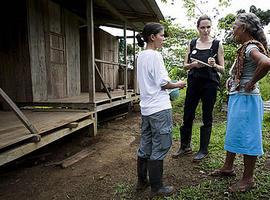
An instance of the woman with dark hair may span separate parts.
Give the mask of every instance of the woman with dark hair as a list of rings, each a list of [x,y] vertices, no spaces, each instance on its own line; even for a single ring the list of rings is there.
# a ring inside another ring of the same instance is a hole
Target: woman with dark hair
[[[163,161],[172,144],[172,114],[170,98],[167,89],[180,88],[185,87],[185,83],[181,81],[172,83],[165,68],[162,56],[157,50],[157,49],[162,47],[164,39],[164,27],[158,23],[147,23],[144,28],[142,33],[137,35],[138,45],[143,47],[146,42],[146,49],[140,52],[137,59],[137,76],[140,94],[140,103],[142,119],[141,130],[141,136],[140,145],[137,153],[138,157],[137,164],[137,169],[138,179],[137,190],[144,190],[150,183],[152,195],[170,195],[175,189],[171,186],[163,186],[162,180],[163,170]],[[149,173],[149,183],[147,179],[147,168]]]
[[[220,78],[218,73],[224,71],[224,54],[223,47],[220,41],[212,38],[210,35],[211,29],[211,19],[206,15],[202,15],[197,22],[197,28],[199,35],[199,39],[194,39],[190,42],[185,59],[184,66],[189,71],[188,76],[186,96],[184,109],[183,124],[180,128],[180,147],[177,152],[172,155],[173,158],[177,158],[180,156],[192,153],[191,145],[192,129],[193,121],[195,117],[195,112],[199,102],[201,99],[202,105],[202,111],[203,125],[200,129],[200,146],[199,151],[195,154],[194,161],[199,161],[208,155],[208,149],[211,133],[213,116],[212,116],[214,105],[216,101],[217,91],[219,87]]]
[[[227,152],[224,166],[211,173],[212,176],[235,176],[233,165],[236,154],[243,154],[244,160],[244,170],[242,178],[236,183],[229,187],[230,192],[244,192],[252,188],[255,184],[253,174],[257,157],[263,155],[262,136],[263,104],[258,85],[258,81],[265,76],[270,69],[270,60],[268,54],[266,38],[261,24],[259,19],[254,13],[243,13],[238,15],[233,26],[233,33],[235,41],[241,44],[237,52],[237,56],[236,61],[231,71],[232,78],[228,83],[229,96],[227,120],[226,137],[224,147]]]

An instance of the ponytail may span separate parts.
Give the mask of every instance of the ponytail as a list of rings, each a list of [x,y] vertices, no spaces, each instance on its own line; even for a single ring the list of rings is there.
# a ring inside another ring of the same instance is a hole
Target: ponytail
[[[136,36],[136,37],[138,44],[139,47],[144,47],[144,42],[145,42],[142,37],[140,33],[139,32]]]

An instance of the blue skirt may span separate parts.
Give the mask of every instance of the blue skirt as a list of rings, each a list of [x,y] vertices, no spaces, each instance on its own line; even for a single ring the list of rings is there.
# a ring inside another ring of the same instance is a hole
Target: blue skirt
[[[254,156],[260,156],[263,154],[262,137],[263,108],[263,102],[260,95],[248,95],[234,94],[229,96],[228,110],[227,117],[227,124],[225,142],[224,146],[225,150],[233,153],[249,155]]]

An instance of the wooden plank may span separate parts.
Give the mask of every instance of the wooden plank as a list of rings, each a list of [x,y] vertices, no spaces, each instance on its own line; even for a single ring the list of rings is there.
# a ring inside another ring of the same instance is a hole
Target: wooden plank
[[[136,52],[136,40],[135,42],[136,33],[137,32],[133,31],[133,59],[134,63],[133,61],[134,65],[133,64],[134,76],[133,85],[134,93],[136,94],[138,91],[137,74],[137,67]]]
[[[67,96],[67,69],[66,50],[66,46],[65,42],[66,40],[64,30],[63,10],[60,5],[51,1],[48,1],[48,7],[49,29],[49,52],[50,50],[49,57],[49,65],[47,66],[48,70],[48,83],[50,86],[48,93],[49,97],[56,98],[62,98]]]
[[[47,81],[48,75],[47,77],[46,58],[47,60],[45,47],[46,43],[45,39],[47,31],[46,33],[45,25],[47,18],[44,11],[46,7],[47,1],[45,0],[40,1],[32,0],[27,0],[28,6],[28,20],[29,38],[28,36],[29,44],[30,59],[31,73],[32,87],[33,97],[33,101],[44,100],[48,99],[47,92]]]
[[[70,123],[64,126],[71,129],[74,128],[78,127],[79,122],[78,124],[78,122],[74,122]]]
[[[26,141],[34,142],[35,142],[35,143],[40,141],[41,140],[41,136],[36,134],[27,134],[29,135],[20,136],[22,137],[17,137],[12,140],[7,141],[6,143],[2,143],[1,141],[0,152],[2,151],[6,148],[17,143],[18,143],[28,140]]]
[[[24,113],[36,126],[40,131],[41,134],[66,125],[67,124],[74,122],[79,121],[85,118],[92,118],[92,113],[88,111],[87,113],[83,110],[84,111],[72,112],[73,113],[61,111],[63,112],[42,112],[24,111]],[[6,140],[8,138],[12,139],[14,137],[20,137],[20,136],[29,134],[29,132],[20,122],[12,112],[1,112],[0,110],[0,125],[1,123],[0,130],[0,144]]]
[[[44,146],[68,135],[80,129],[90,125],[94,123],[94,120],[90,119],[86,119],[78,123],[80,124],[78,126],[78,127],[73,129],[65,128],[62,129],[49,134],[42,137],[40,142],[36,143],[28,143],[12,149],[4,152],[0,154],[0,166],[12,161],[16,159],[34,151]]]
[[[12,100],[8,97],[4,91],[0,88],[0,94],[4,100],[10,107],[14,112],[16,115],[29,131],[33,134],[37,134],[38,132],[37,130],[26,117],[20,110]]]
[[[124,28],[124,39],[125,43],[124,50],[124,64],[127,65],[127,41],[126,37],[127,29],[127,24],[125,21]],[[126,96],[128,87],[127,83],[128,85],[127,80],[127,67],[128,66],[124,67],[124,93]]]
[[[78,19],[75,14],[74,14],[69,11],[65,10],[64,13],[65,26],[66,46],[67,69],[67,96],[75,96],[79,95],[81,91],[80,76],[80,43],[79,28],[78,30],[79,24]]]
[[[70,166],[87,157],[91,154],[94,154],[95,152],[95,150],[91,149],[83,149],[83,150],[79,152],[68,158],[67,158],[61,162],[61,167],[64,168],[70,167]]]
[[[100,105],[97,106],[95,110],[97,112],[108,109],[112,107],[127,103],[131,102],[131,99],[124,99],[117,101],[113,102]]]

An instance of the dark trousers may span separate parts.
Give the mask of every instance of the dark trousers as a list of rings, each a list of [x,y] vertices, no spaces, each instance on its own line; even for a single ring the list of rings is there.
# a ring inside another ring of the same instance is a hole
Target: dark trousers
[[[184,109],[183,126],[182,126],[184,130],[192,129],[193,119],[194,121],[195,116],[195,112],[199,102],[200,99],[202,103],[202,112],[203,126],[206,127],[212,127],[212,123],[213,117],[212,115],[215,102],[216,102],[216,98],[217,94],[218,84],[213,81],[207,79],[199,78],[195,78],[191,76],[188,79],[188,85],[187,89],[186,94]]]

